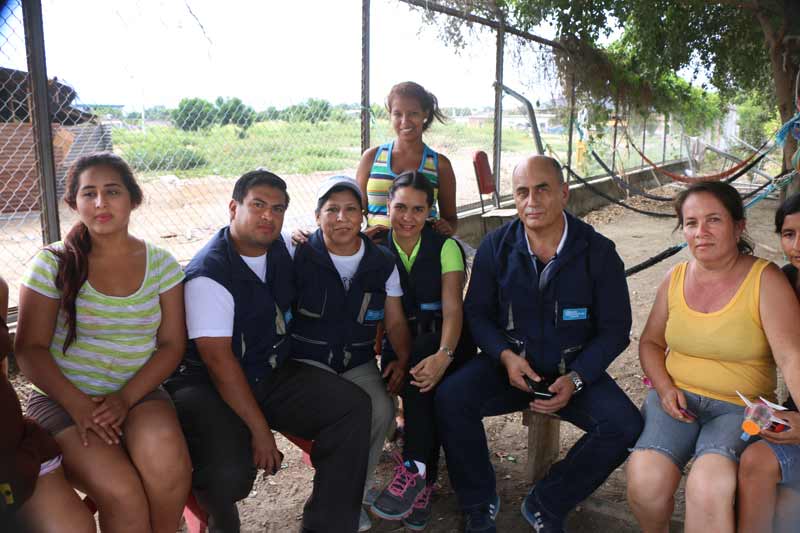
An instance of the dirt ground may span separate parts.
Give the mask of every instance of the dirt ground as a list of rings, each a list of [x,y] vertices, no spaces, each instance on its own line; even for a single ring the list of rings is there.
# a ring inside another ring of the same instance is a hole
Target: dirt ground
[[[243,532],[279,532],[300,530],[302,505],[310,493],[313,470],[302,463],[301,452],[279,435],[278,443],[285,456],[284,466],[276,476],[259,477],[249,497],[240,503]],[[526,428],[522,425],[520,412],[509,415],[489,418],[484,421],[497,477],[501,508],[498,518],[498,531],[529,531],[530,527],[519,514],[519,506],[530,487],[524,482],[527,441]],[[651,218],[613,206],[592,213],[584,218],[614,241],[627,267],[632,266],[682,240],[680,232],[672,232],[674,220]],[[683,252],[628,279],[633,315],[633,324],[630,347],[610,366],[609,372],[636,403],[640,404],[646,392],[637,355],[637,343],[655,294],[656,287],[671,266],[687,258],[687,251]],[[766,199],[749,211],[748,230],[755,243],[757,255],[782,263],[777,237],[771,229],[776,200]],[[434,517],[427,530],[434,533],[463,531],[463,521],[443,467],[440,476],[441,487],[434,495]],[[596,505],[580,506],[569,518],[568,529],[571,533],[614,531],[621,533],[639,531],[631,522],[596,512]],[[625,511],[625,480],[623,471],[619,468],[595,494],[599,500],[611,503],[610,508]],[[580,431],[565,423],[561,430],[561,456],[580,437]],[[378,480],[385,483],[391,475],[393,445],[388,444],[378,471]],[[400,531],[404,529],[400,522],[381,521],[375,517],[373,531],[379,532]],[[665,209],[662,205],[633,198],[632,203],[652,209]],[[22,380],[16,375],[16,384],[21,395],[26,392]],[[682,508],[682,496],[678,495],[678,515]],[[664,189],[670,195],[676,189]]]

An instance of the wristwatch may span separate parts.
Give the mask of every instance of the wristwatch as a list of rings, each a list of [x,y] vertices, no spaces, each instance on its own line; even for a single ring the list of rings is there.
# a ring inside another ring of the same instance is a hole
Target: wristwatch
[[[443,352],[451,359],[455,358],[454,357],[454,353],[449,347],[445,346],[440,346],[438,351]]]
[[[575,393],[579,392],[583,389],[584,385],[583,381],[578,373],[574,371],[570,371],[567,375],[573,383],[575,387]]]

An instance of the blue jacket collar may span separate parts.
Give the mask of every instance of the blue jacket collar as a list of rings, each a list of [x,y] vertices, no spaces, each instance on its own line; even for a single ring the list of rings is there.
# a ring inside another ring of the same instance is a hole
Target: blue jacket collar
[[[569,261],[574,257],[585,251],[588,246],[588,240],[590,233],[594,231],[592,227],[565,211],[569,228],[566,241],[562,250],[556,259],[554,267],[556,272],[563,264]],[[503,246],[511,246],[517,253],[521,254],[530,260],[529,249],[524,224],[518,219],[511,222],[502,242]]]

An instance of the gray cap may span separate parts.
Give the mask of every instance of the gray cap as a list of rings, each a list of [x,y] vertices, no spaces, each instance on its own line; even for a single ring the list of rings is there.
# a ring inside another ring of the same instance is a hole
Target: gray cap
[[[326,179],[318,186],[317,193],[318,201],[327,195],[331,189],[338,186],[342,186],[351,189],[363,203],[363,199],[361,189],[357,181],[350,177],[342,175],[335,175],[337,176],[332,176]]]

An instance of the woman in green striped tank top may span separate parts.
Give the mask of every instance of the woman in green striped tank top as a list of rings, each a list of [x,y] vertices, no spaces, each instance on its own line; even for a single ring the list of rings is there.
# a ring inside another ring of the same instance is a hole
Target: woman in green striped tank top
[[[64,467],[70,482],[96,502],[101,528],[108,531],[176,532],[190,485],[191,465],[183,435],[172,404],[160,384],[178,365],[186,343],[181,268],[168,252],[132,236],[128,230],[130,213],[142,202],[142,193],[128,165],[119,157],[108,152],[79,158],[68,173],[64,200],[80,218],[63,240],[39,252],[22,280],[15,352],[20,367],[34,385],[26,412],[55,437],[63,452]]]
[[[452,236],[457,228],[456,197],[456,182],[452,166],[448,158],[434,151],[423,142],[423,134],[436,119],[444,123],[445,117],[439,108],[436,97],[415,82],[403,82],[392,87],[386,101],[391,123],[397,137],[392,141],[366,150],[360,161],[356,176],[361,189],[367,215],[367,228],[365,233],[373,239],[381,240],[389,228],[387,209],[388,190],[396,176],[407,171],[417,171],[426,176],[434,187],[435,202],[431,215],[435,220],[435,229],[443,235]]]

